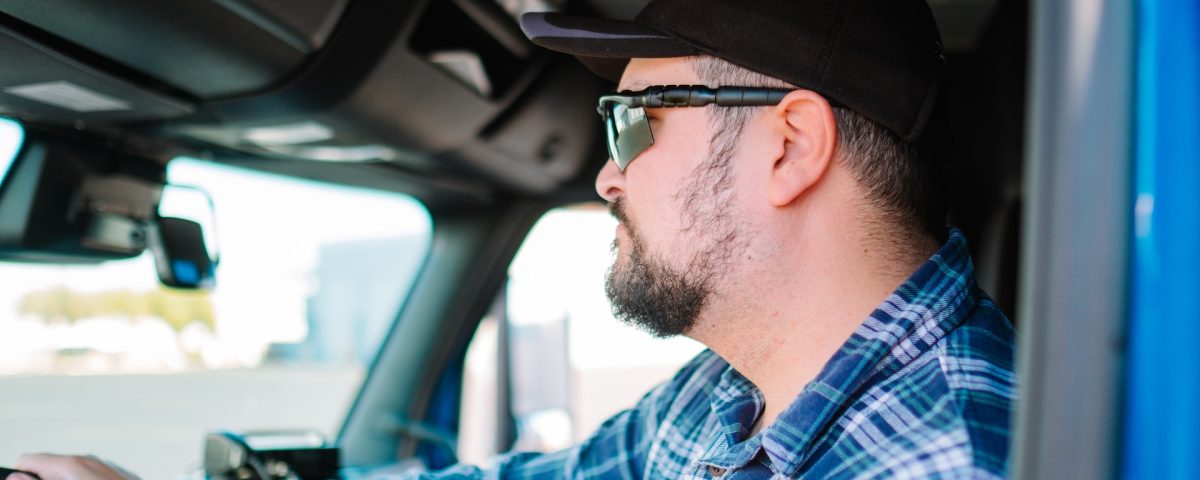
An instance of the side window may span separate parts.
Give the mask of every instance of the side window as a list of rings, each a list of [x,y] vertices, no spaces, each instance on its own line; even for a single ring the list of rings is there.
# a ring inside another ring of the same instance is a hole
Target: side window
[[[614,318],[604,291],[605,275],[611,263],[616,222],[601,204],[587,204],[555,209],[540,219],[528,236],[511,265],[501,313],[485,318],[467,352],[459,449],[460,461],[480,464],[501,450],[552,451],[572,446],[585,439],[609,417],[629,407],[654,386],[670,378],[679,367],[702,350],[702,345],[685,338],[657,339]],[[517,438],[511,446],[496,438],[497,415],[511,414],[517,428]],[[505,383],[509,392],[509,412],[497,412],[496,404],[504,405]],[[508,364],[508,376],[495,366]]]
[[[200,187],[212,196],[216,243],[222,255],[213,292],[186,292],[160,287],[151,255],[93,265],[0,264],[0,377],[0,444],[0,464],[11,464],[19,454],[32,451],[93,452],[149,478],[175,478],[200,466],[204,433],[213,430],[316,429],[330,438],[336,433],[383,338],[393,322],[428,251],[431,229],[429,215],[417,201],[404,195],[318,183],[179,157],[167,166],[170,182]],[[168,187],[163,197],[163,213],[185,212],[196,202],[180,201]]]
[[[22,144],[24,132],[20,124],[10,119],[0,117],[0,183],[2,183],[8,172]]]

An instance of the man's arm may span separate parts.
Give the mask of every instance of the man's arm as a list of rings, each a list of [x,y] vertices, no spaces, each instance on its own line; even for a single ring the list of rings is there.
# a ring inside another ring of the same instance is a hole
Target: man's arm
[[[670,380],[661,384],[650,391],[634,406],[611,417],[586,440],[576,447],[548,454],[521,452],[502,455],[489,470],[460,465],[434,473],[420,473],[412,479],[480,479],[501,478],[534,479],[589,478],[617,478],[632,479],[641,478],[646,468],[646,459],[664,418],[682,388],[700,368],[710,367],[717,358],[713,352],[705,350],[690,361]]]
[[[620,412],[608,420],[580,445],[553,453],[519,452],[499,456],[492,467],[485,469],[473,466],[459,465],[434,473],[424,472],[406,478],[411,480],[422,479],[479,479],[502,478],[531,479],[594,478],[640,478],[644,463],[644,456],[652,439],[655,422],[653,418],[659,404],[665,400],[663,393],[668,383],[654,389],[645,396],[633,408]]]

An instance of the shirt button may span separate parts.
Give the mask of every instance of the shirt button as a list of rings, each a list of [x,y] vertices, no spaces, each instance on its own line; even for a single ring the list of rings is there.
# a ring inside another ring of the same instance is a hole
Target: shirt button
[[[721,477],[726,473],[726,469],[715,465],[708,465],[707,467],[708,473],[714,477]]]

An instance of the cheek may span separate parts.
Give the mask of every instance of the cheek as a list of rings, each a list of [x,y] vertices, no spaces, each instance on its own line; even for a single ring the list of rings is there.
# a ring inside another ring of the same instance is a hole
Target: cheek
[[[647,247],[670,246],[663,242],[676,236],[679,229],[678,201],[675,197],[676,183],[666,176],[671,171],[655,168],[645,168],[637,172],[637,180],[627,180],[626,196],[628,200],[630,222],[634,224]],[[639,158],[638,160],[655,160],[651,158]]]
[[[695,173],[695,169],[707,158],[707,129],[702,109],[685,109],[671,113],[670,121],[659,121],[654,124],[654,145],[631,163],[625,174],[626,195],[635,213],[631,214],[631,221],[635,223],[648,247],[661,252],[665,249],[689,251],[688,245],[695,243],[679,233],[683,229],[684,211],[697,207],[684,204],[688,199],[686,194],[681,195]]]

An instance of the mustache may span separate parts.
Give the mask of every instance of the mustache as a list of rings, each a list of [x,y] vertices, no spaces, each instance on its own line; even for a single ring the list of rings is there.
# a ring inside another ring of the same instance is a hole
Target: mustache
[[[628,227],[630,223],[627,216],[625,205],[623,199],[620,198],[609,204],[609,213],[620,222]]]

